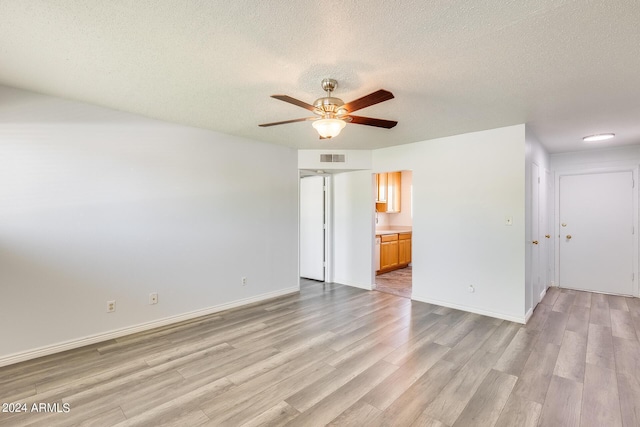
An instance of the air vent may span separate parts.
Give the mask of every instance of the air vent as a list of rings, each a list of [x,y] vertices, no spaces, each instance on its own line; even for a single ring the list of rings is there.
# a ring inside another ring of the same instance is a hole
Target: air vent
[[[335,163],[345,163],[345,155],[343,154],[321,154],[320,157],[320,162],[323,162],[328,163],[326,162]]]

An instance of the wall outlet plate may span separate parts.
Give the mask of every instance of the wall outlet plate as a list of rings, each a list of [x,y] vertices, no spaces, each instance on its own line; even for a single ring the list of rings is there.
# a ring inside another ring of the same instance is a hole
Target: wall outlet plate
[[[158,303],[158,293],[156,292],[154,292],[149,294],[149,305],[153,305]]]
[[[111,313],[116,311],[116,301],[114,300],[110,300],[112,301],[107,301],[107,313]]]

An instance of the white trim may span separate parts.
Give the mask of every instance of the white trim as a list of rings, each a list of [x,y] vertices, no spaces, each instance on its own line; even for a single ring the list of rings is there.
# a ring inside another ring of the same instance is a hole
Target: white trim
[[[527,323],[533,314],[534,310],[534,308],[530,308],[527,312],[525,316],[525,324]]]
[[[18,353],[0,357],[0,367],[9,365],[69,350],[140,332],[212,314],[218,312],[294,293],[299,292],[299,286],[271,292],[239,300],[181,314],[153,321],[93,335]]]
[[[510,321],[522,324],[526,324],[526,318],[500,313],[463,305],[451,303],[430,298],[418,296],[412,293],[411,299],[416,301],[428,303],[446,307],[460,310],[483,315],[496,318]]]
[[[538,303],[539,302],[541,302],[546,295],[547,289],[547,288],[546,286],[540,294],[539,299]]]
[[[324,175],[325,197],[324,212],[326,228],[325,229],[325,259],[326,263],[325,272],[325,282],[333,282],[334,277],[333,248],[334,250],[333,235],[333,218],[332,214],[333,210],[333,180],[331,175]]]
[[[366,285],[354,283],[337,283],[346,286],[348,286],[362,289],[371,291],[372,289],[373,291],[373,286],[371,285]]]

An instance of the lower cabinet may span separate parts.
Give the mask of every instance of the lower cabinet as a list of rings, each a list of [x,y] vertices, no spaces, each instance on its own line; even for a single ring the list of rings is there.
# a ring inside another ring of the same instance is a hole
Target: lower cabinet
[[[376,272],[379,274],[397,269],[406,267],[411,261],[411,233],[399,233],[395,234],[387,234],[379,236],[381,240],[380,247],[380,269]]]
[[[398,265],[399,258],[398,245],[398,234],[393,234],[389,235],[381,235],[380,258],[380,271],[395,269]]]
[[[411,233],[400,233],[398,243],[398,261],[399,265],[404,266],[408,265],[411,261]]]

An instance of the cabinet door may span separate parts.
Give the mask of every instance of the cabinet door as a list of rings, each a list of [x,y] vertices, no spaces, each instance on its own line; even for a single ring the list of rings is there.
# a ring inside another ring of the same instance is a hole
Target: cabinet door
[[[376,174],[376,187],[377,189],[376,202],[381,203],[385,203],[387,200],[387,188],[388,182],[387,177],[388,173],[383,173],[379,174]]]
[[[387,208],[386,213],[397,213],[401,211],[401,172],[391,172],[387,174],[387,195],[386,193]]]
[[[410,240],[400,240],[398,243],[398,254],[399,252],[398,259],[399,257],[398,262],[400,265],[404,265],[409,263],[410,261]]]
[[[399,265],[408,265],[411,261],[411,233],[399,233]]]
[[[385,242],[381,243],[380,251],[381,251],[380,257],[381,261],[380,269],[383,270],[394,267],[398,265],[398,241],[393,241],[389,242]]]

